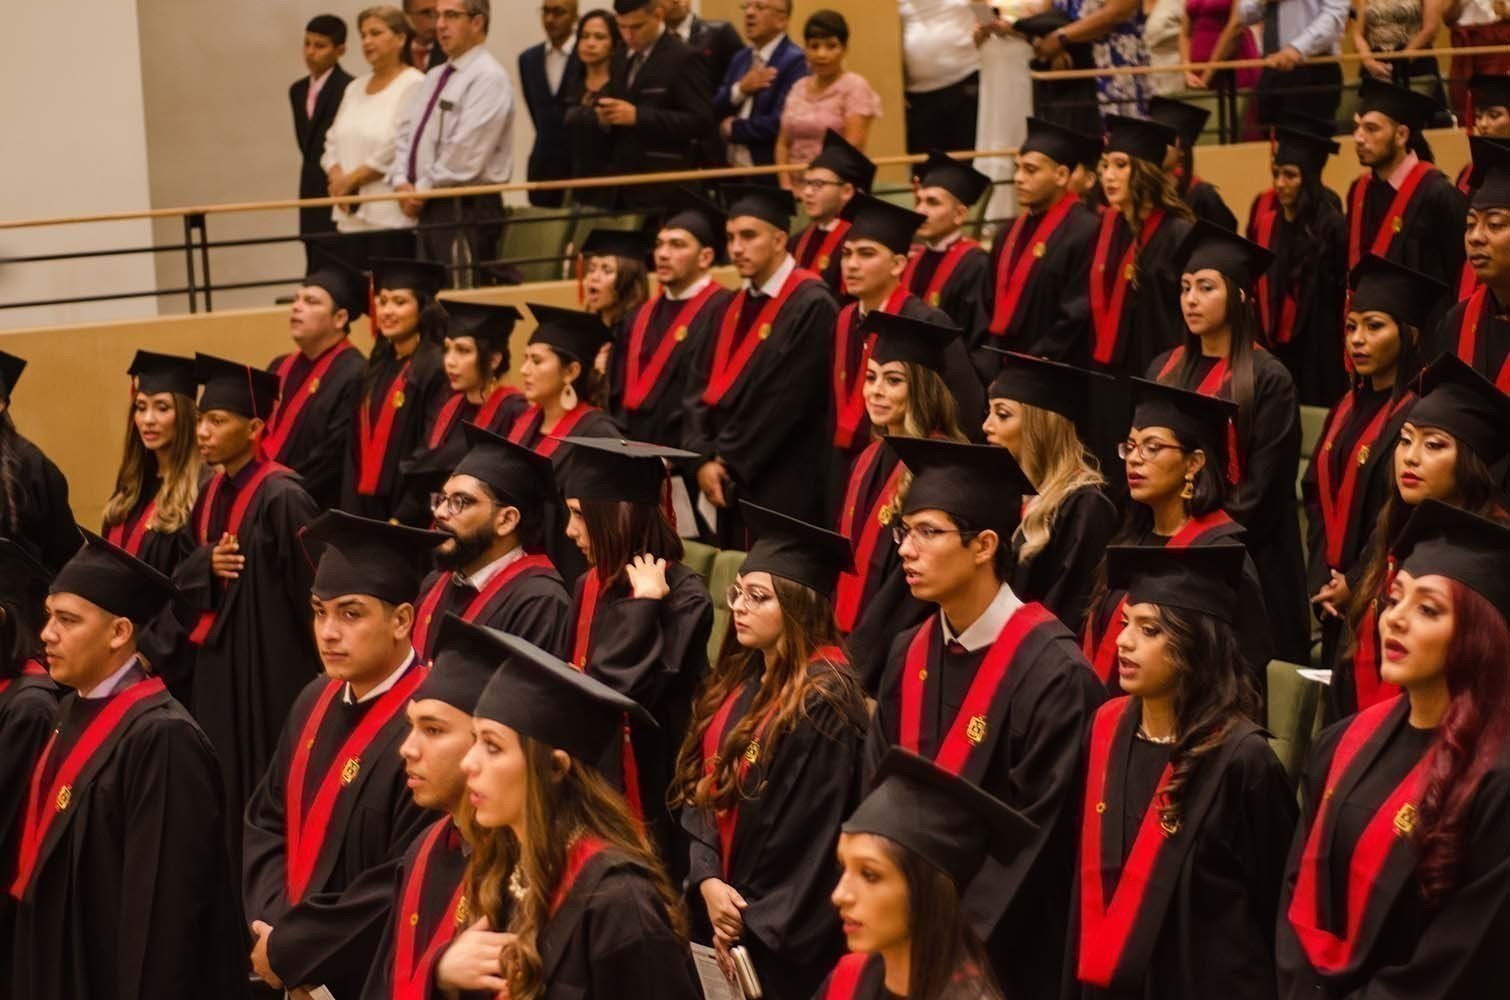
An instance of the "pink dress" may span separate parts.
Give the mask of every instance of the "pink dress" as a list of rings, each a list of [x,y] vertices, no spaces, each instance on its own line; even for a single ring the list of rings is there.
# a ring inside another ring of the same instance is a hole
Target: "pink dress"
[[[782,128],[790,142],[790,161],[794,163],[809,163],[821,150],[824,134],[829,127],[842,134],[846,117],[856,115],[874,119],[881,116],[881,98],[862,76],[847,70],[833,84],[818,92],[812,75],[802,78],[790,89],[782,115]]]
[[[1230,17],[1232,0],[1187,0],[1186,11],[1190,26],[1191,61],[1204,62],[1210,60],[1215,46]],[[1227,59],[1257,59],[1260,54],[1250,30],[1244,30],[1238,34],[1237,42]],[[1237,86],[1244,89],[1256,86],[1260,73],[1257,69],[1236,71]]]

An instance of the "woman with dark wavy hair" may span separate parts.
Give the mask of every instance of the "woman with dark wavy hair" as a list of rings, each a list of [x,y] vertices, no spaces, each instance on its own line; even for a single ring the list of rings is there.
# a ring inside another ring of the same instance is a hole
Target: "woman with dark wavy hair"
[[[1428,500],[1419,507],[1392,551],[1399,563],[1378,620],[1383,679],[1403,692],[1334,725],[1318,736],[1302,785],[1304,818],[1293,842],[1283,890],[1277,949],[1280,997],[1493,997],[1505,992],[1505,944],[1510,938],[1510,670],[1510,576],[1510,529],[1450,505]]]
[[[1109,585],[1127,592],[1117,639],[1118,675],[1125,696],[1102,705],[1091,725],[1080,847],[1078,919],[1072,925],[1070,960],[1073,977],[1065,995],[1084,999],[1157,996],[1164,1000],[1211,997],[1266,998],[1274,996],[1273,933],[1286,843],[1297,818],[1293,787],[1256,721],[1259,704],[1232,625],[1247,556],[1241,545],[1225,543],[1197,548],[1112,547],[1107,556]]]

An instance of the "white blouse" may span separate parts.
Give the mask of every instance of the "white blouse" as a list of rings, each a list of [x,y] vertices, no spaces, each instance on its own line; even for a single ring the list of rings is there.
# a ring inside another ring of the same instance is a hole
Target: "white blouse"
[[[424,79],[424,74],[412,67],[405,67],[384,89],[374,95],[366,90],[372,79],[371,73],[355,79],[346,88],[335,119],[327,133],[321,167],[328,172],[332,166],[339,164],[345,173],[366,165],[378,172],[380,178],[362,186],[357,193],[364,195],[391,192],[392,188],[385,179],[392,167],[400,113],[412,88]],[[333,208],[332,215],[339,231],[346,232],[413,227],[414,220],[404,215],[396,200],[361,204],[354,213],[339,207]]]

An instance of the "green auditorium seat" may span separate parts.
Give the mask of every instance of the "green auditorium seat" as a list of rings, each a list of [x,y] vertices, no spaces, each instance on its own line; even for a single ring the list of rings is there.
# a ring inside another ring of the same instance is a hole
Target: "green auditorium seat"
[[[523,260],[531,263],[516,264],[525,282],[559,281],[564,277],[561,258],[576,221],[565,209],[520,206],[509,210],[499,250],[499,258],[508,261]]]
[[[715,560],[718,550],[712,546],[692,540],[684,539],[683,544],[684,554],[681,561],[688,568],[695,572],[706,581],[711,577]]]
[[[1267,667],[1268,692],[1267,728],[1270,734],[1270,744],[1293,781],[1298,780],[1321,716],[1323,684],[1300,675],[1301,666],[1280,660],[1272,660]]]
[[[726,591],[736,580],[739,569],[745,558],[746,552],[734,550],[724,550],[717,553],[708,580],[714,611],[713,627],[709,642],[708,654],[710,666],[716,664],[729,626],[731,612],[726,601]]]

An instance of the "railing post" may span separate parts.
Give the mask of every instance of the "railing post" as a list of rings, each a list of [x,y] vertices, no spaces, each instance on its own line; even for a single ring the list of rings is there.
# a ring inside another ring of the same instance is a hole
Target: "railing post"
[[[213,285],[210,266],[207,224],[207,215],[203,213],[195,213],[189,216],[190,225],[199,232],[200,246],[200,268],[204,293],[204,304],[207,312],[213,312],[212,295]]]
[[[186,273],[186,284],[190,314],[197,313],[197,289],[195,272],[192,213],[186,213],[183,217],[183,227]]]

